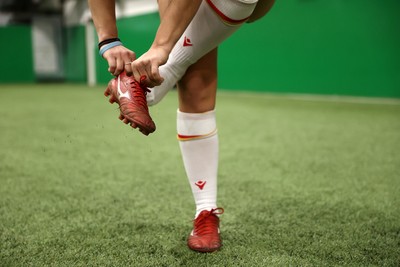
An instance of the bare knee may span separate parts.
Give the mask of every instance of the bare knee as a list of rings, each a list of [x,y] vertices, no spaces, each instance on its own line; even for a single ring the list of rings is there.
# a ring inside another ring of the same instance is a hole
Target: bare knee
[[[179,109],[184,112],[196,113],[200,113],[212,110],[215,108],[216,93],[217,87],[217,48],[216,48],[205,55],[195,63],[188,68],[185,74],[178,83],[179,101]]]
[[[206,72],[194,72],[187,76],[185,75],[182,80],[178,82],[179,98],[179,102],[180,110],[185,112],[196,113],[207,112],[205,111],[213,110],[215,107],[216,90],[217,86],[216,74],[205,71]]]

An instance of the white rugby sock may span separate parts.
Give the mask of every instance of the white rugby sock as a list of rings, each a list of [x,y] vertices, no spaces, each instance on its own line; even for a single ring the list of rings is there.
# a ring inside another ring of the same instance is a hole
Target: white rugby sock
[[[185,113],[177,110],[177,129],[179,142],[184,165],[195,201],[196,207],[196,213],[195,218],[202,210],[210,210],[217,207],[217,183],[218,161],[219,148],[215,114],[215,110],[203,113]]]
[[[188,67],[197,61],[207,53],[216,47],[236,31],[240,26],[253,12],[258,0],[227,0],[223,1],[217,0],[203,0],[197,13],[173,49],[169,56],[167,63],[159,68],[160,74],[164,79],[164,82],[159,86],[149,89],[152,91],[147,94],[147,101],[149,105],[154,105],[158,103],[185,73]]]

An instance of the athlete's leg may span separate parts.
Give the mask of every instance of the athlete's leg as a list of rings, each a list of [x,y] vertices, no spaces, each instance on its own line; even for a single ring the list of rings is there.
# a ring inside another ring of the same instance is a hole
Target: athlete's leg
[[[179,109],[184,112],[193,113],[200,113],[209,111],[215,109],[217,84],[217,47],[204,56],[194,64],[189,67],[182,79],[178,82],[179,96]]]
[[[186,70],[185,74],[178,83],[179,97],[179,106],[177,124],[179,141],[185,166],[195,200],[197,213],[204,209],[209,209],[216,208],[216,176],[218,161],[218,139],[216,133],[215,115],[214,113],[217,84],[217,48],[214,48]],[[159,10],[161,19],[163,19],[163,14],[168,5],[169,0],[161,0],[159,3]],[[206,134],[213,131],[213,136],[193,142],[189,136]],[[210,151],[198,151],[198,145],[205,142],[212,143]],[[193,123],[196,129],[190,128]],[[199,162],[196,158],[202,158]],[[205,182],[204,186],[201,181]],[[210,158],[209,154],[213,155]]]
[[[151,89],[151,93],[147,95],[148,104],[153,105],[159,102],[172,87],[181,79],[188,67],[194,63],[207,53],[216,47],[233,33],[246,21],[253,11],[258,0],[230,0],[226,1],[214,0],[203,0],[201,6],[190,24],[173,49],[166,64],[160,67],[160,74],[164,79],[163,84]],[[163,15],[163,8],[167,8],[168,0],[160,1],[160,14]]]
[[[211,209],[216,207],[216,184],[218,160],[218,136],[216,130],[215,109],[217,82],[217,49],[214,49],[189,68],[183,78],[178,84],[179,103],[178,118],[177,123],[178,137],[185,167],[196,203],[196,210],[197,214],[204,209]],[[199,181],[207,182],[202,188],[195,184]]]
[[[217,83],[217,47],[204,56],[198,61],[187,69],[186,73],[178,83],[179,103],[179,109],[177,113],[177,127],[178,137],[184,165],[194,198],[196,206],[196,212],[193,230],[188,240],[188,247],[194,250],[204,252],[209,252],[217,250],[221,245],[219,233],[219,218],[216,216],[224,211],[217,208],[217,186],[218,156],[219,152],[215,110]]]

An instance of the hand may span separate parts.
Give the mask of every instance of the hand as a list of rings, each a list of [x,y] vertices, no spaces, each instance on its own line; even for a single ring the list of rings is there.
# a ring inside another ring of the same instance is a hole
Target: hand
[[[144,76],[147,78],[143,80],[144,85],[151,88],[152,87],[160,85],[164,80],[164,78],[160,76],[159,67],[167,62],[168,57],[168,53],[164,48],[159,48],[151,47],[149,50],[136,60],[131,63],[131,69],[136,80],[139,81],[142,79],[140,78]]]
[[[109,66],[108,70],[112,75],[117,76],[122,72],[125,70],[126,74],[130,77],[133,73],[132,72],[132,68],[130,63],[134,61],[136,58],[136,56],[134,52],[130,50],[123,46],[116,46],[108,50],[103,54],[103,58],[107,60]]]

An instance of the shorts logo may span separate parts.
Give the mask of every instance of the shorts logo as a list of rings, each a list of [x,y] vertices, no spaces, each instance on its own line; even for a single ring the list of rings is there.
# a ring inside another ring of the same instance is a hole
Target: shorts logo
[[[205,181],[200,180],[196,182],[195,185],[199,187],[200,190],[204,190],[203,189],[206,183],[206,181]]]
[[[193,46],[193,44],[192,44],[190,39],[185,36],[184,39],[183,46]]]

